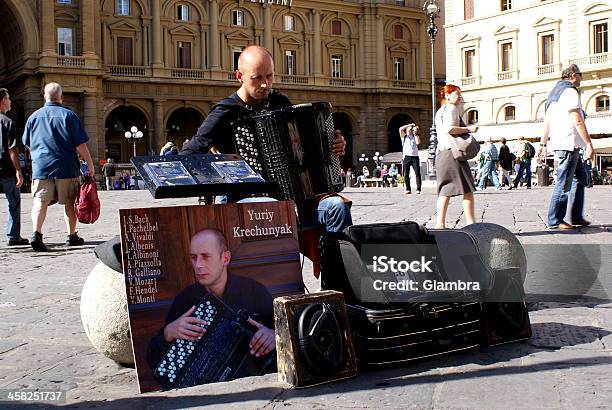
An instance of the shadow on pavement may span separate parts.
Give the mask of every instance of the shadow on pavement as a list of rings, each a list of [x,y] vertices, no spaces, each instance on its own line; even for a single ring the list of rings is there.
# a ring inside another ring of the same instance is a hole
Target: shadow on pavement
[[[604,231],[608,231],[612,229],[612,225],[604,224],[593,224],[586,227],[581,227],[574,229],[567,230],[555,229],[548,229],[533,231],[522,231],[516,234],[517,237],[523,237],[540,236],[553,234],[572,235],[596,234]]]
[[[45,408],[157,408],[178,409],[190,407],[236,403],[245,403],[264,400],[281,403],[285,400],[322,395],[375,391],[381,388],[399,387],[420,384],[426,384],[501,376],[517,375],[545,371],[584,368],[595,366],[612,364],[612,357],[603,356],[581,357],[575,360],[571,359],[528,364],[488,368],[469,368],[470,365],[489,366],[506,362],[542,351],[592,343],[610,334],[607,330],[590,326],[578,326],[553,322],[533,324],[533,337],[526,343],[515,343],[483,348],[473,351],[414,363],[405,367],[363,371],[356,378],[304,389],[296,389],[279,384],[278,387],[265,387],[244,391],[216,394],[205,392],[199,395],[194,394],[170,397],[142,395],[134,397],[107,401],[87,401],[65,405],[39,404],[0,402],[0,408],[30,409]],[[452,368],[464,365],[469,367],[439,374],[439,368]],[[205,387],[194,387],[190,390],[215,388],[213,384]]]
[[[612,299],[592,297],[580,295],[554,295],[546,294],[526,293],[526,300],[528,304],[528,310],[531,312],[549,309],[565,309],[579,307],[585,307],[594,308],[598,306],[612,303]]]

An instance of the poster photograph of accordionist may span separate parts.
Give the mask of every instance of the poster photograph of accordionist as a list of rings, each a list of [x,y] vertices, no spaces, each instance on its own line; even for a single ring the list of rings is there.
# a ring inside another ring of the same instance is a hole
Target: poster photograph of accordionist
[[[179,388],[274,372],[276,368],[273,310],[273,299],[278,296],[302,294],[303,288],[294,207],[291,201],[276,202],[125,209],[120,210],[122,251],[131,334],[140,391],[146,392]]]

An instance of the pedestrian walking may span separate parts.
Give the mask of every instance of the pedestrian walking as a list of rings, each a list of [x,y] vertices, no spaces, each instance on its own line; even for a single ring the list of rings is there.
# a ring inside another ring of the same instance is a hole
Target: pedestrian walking
[[[477,132],[478,126],[472,126],[466,127],[460,117],[457,106],[461,99],[461,91],[459,87],[451,84],[446,84],[441,91],[442,104],[435,116],[435,124],[438,131],[438,141],[436,157],[436,174],[438,195],[437,206],[437,216],[436,229],[442,229],[446,227],[445,222],[448,205],[451,197],[463,195],[463,206],[467,224],[474,224],[474,195],[475,187],[473,177],[467,161],[459,161],[454,158],[451,149],[451,139],[463,134]]]
[[[562,78],[554,87],[549,94],[547,100],[547,107],[544,125],[545,130],[538,153],[539,158],[544,162],[547,154],[547,144],[550,138],[552,148],[558,160],[557,173],[557,180],[552,195],[548,213],[548,229],[571,229],[577,226],[586,226],[591,223],[584,218],[583,212],[587,179],[586,172],[581,152],[584,148],[584,159],[594,160],[594,152],[592,143],[584,121],[585,117],[578,89],[581,83],[582,75],[576,64],[572,64],[562,71]],[[563,219],[570,207],[571,223]]]
[[[487,180],[490,178],[493,184],[497,190],[501,189],[497,174],[497,164],[499,157],[498,151],[491,137],[488,137],[485,146],[483,150],[484,158],[483,171],[476,190],[481,190],[485,188]]]
[[[7,89],[0,87],[0,186],[5,194],[8,205],[8,213],[6,234],[8,246],[28,245],[28,239],[21,237],[21,224],[20,217],[21,213],[20,188],[24,181],[23,175],[19,159],[19,151],[16,134],[15,124],[6,114],[11,108],[11,100]]]
[[[79,182],[80,166],[77,153],[81,155],[88,165],[88,176],[94,176],[94,164],[86,144],[89,139],[76,113],[63,106],[63,89],[58,83],[48,83],[44,89],[45,104],[27,119],[22,142],[29,147],[32,157],[33,179],[32,194],[33,198],[32,211],[33,234],[30,243],[34,251],[47,251],[48,249],[43,241],[42,229],[47,214],[48,206],[57,202],[64,205],[64,214],[68,235],[65,245],[72,246],[84,245],[84,240],[78,236],[76,228],[77,220],[75,212],[74,203],[79,191]]]
[[[511,190],[518,187],[519,182],[523,179],[523,173],[524,175],[524,180],[527,186],[527,189],[531,189],[531,181],[532,177],[531,168],[531,161],[533,157],[533,147],[523,136],[519,136],[517,154],[516,155],[519,167],[518,166],[517,174],[512,185],[508,188]]]
[[[103,175],[105,179],[106,190],[112,190],[113,188],[113,178],[115,175],[115,166],[112,158],[107,158],[107,162],[103,165],[102,170]]]
[[[511,184],[510,173],[513,169],[513,164],[516,157],[510,150],[506,144],[507,140],[503,137],[500,139],[501,145],[499,149],[498,163],[498,167],[499,179],[502,186],[506,185],[510,186]]]

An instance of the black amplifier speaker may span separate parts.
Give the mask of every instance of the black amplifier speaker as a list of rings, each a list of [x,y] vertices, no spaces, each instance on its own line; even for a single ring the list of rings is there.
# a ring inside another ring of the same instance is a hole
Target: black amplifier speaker
[[[307,295],[279,297],[274,300],[277,361],[279,380],[301,388],[356,376],[356,358],[342,292],[324,291]]]

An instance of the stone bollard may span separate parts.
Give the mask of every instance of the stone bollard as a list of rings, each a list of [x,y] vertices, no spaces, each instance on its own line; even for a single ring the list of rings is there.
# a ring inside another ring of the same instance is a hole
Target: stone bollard
[[[474,237],[480,254],[487,265],[494,270],[516,267],[520,268],[521,280],[524,284],[527,268],[527,262],[525,253],[521,244],[514,234],[503,226],[491,223],[476,223],[461,228],[461,230],[470,234]]]
[[[103,263],[99,261],[87,278],[82,291],[80,309],[82,322],[86,333],[91,343],[97,350],[118,363],[126,365],[134,365],[134,360],[131,340],[124,278],[123,274],[112,269]]]

